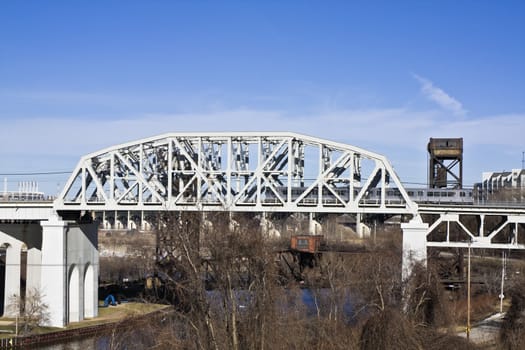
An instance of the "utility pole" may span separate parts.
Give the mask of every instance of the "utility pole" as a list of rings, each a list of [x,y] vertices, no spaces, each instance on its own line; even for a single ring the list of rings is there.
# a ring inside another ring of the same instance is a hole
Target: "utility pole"
[[[502,270],[501,277],[500,296],[499,294],[500,302],[500,313],[504,312],[503,311],[504,288],[504,284],[506,272],[506,260],[505,251],[502,251]]]
[[[467,322],[466,333],[467,341],[471,340],[470,339],[471,324],[470,323],[470,312],[471,304],[470,306],[471,292],[470,284],[471,274],[471,245],[469,240],[468,249],[468,254],[467,281]]]

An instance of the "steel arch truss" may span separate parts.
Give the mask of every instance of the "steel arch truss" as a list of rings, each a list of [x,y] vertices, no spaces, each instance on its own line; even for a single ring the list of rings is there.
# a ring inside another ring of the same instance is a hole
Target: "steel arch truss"
[[[55,209],[110,210],[218,210],[245,211],[401,213],[415,214],[417,210],[415,203],[410,199],[388,160],[383,156],[352,146],[293,133],[236,133],[184,134],[174,133],[116,146],[82,157],[55,204]],[[397,195],[392,201],[392,193]],[[387,190],[390,195],[386,201]]]

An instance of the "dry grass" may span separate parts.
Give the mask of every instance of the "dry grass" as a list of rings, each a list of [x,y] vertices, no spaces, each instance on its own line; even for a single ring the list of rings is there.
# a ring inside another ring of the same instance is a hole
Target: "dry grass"
[[[99,313],[97,317],[79,322],[69,324],[65,329],[70,329],[101,324],[111,322],[117,322],[130,317],[143,315],[167,308],[170,306],[158,304],[136,303],[130,302],[132,303],[123,303],[116,306],[103,307],[99,307]]]
[[[124,303],[116,306],[104,307],[99,307],[99,313],[97,317],[69,324],[63,330],[75,329],[109,323],[118,322],[130,317],[144,315],[170,307],[166,305],[137,303]],[[15,332],[15,320],[10,318],[2,318],[0,325],[0,338],[11,338]],[[32,334],[42,334],[57,331],[57,328],[47,327],[38,327],[33,330]]]

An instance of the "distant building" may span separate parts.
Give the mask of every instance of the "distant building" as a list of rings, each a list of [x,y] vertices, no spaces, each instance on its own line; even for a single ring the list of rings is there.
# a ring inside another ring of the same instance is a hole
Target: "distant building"
[[[513,169],[512,171],[494,172],[484,172],[482,175],[482,182],[475,184],[475,192],[480,200],[487,201],[509,201],[513,202],[518,201],[525,201],[525,169]]]
[[[44,194],[38,190],[38,183],[34,181],[26,181],[18,183],[18,190],[14,191],[9,191],[7,185],[7,178],[4,178],[4,182],[3,191],[0,191],[0,201],[40,201],[53,200],[53,198]]]

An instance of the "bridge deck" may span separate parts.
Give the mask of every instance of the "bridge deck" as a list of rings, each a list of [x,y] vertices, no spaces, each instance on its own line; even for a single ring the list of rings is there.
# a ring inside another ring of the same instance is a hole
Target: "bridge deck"
[[[506,206],[497,204],[471,205],[431,205],[419,204],[418,209],[418,214],[439,214],[446,213],[467,214],[480,215],[478,214],[495,215],[525,215],[525,203],[520,206]]]
[[[0,220],[7,221],[19,221],[17,220],[29,221],[48,220],[53,211],[53,202],[49,201],[44,202],[0,202]]]

